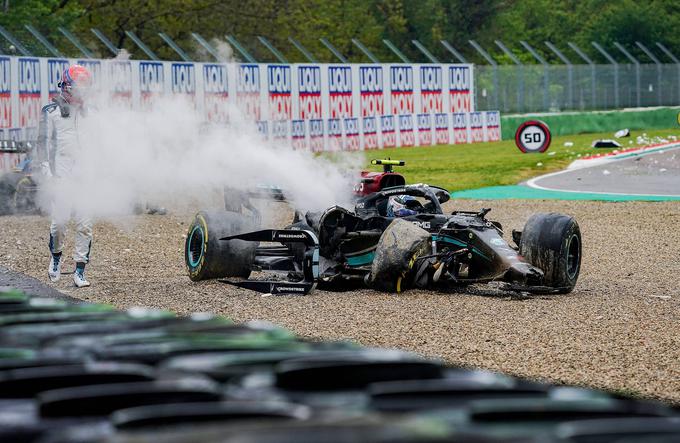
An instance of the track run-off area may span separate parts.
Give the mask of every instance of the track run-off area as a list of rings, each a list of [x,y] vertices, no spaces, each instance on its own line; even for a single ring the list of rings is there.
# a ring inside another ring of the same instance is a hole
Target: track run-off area
[[[546,188],[593,183],[600,187],[547,191],[523,185],[458,192],[445,206],[445,211],[492,208],[489,219],[501,222],[506,232],[521,228],[534,212],[559,212],[575,216],[583,234],[583,256],[581,276],[574,291],[568,295],[519,297],[492,286],[477,286],[461,292],[442,293],[414,290],[397,295],[365,290],[346,292],[316,291],[307,296],[266,297],[214,281],[191,283],[186,273],[182,252],[189,222],[198,208],[172,210],[168,216],[127,216],[95,224],[94,241],[88,277],[93,286],[76,290],[67,276],[54,285],[47,281],[49,218],[42,216],[4,216],[0,225],[0,266],[25,274],[77,299],[112,304],[120,308],[145,306],[169,309],[181,314],[199,311],[220,313],[237,321],[256,319],[272,321],[308,338],[354,340],[368,346],[397,347],[444,359],[456,365],[481,368],[550,381],[594,387],[680,403],[680,256],[680,201],[654,187],[658,176],[677,182],[679,149],[670,150],[536,179],[537,184]],[[291,222],[294,212],[284,203],[270,203],[275,206],[271,226],[282,227]],[[664,199],[620,194],[624,190],[632,194],[665,194]],[[648,183],[646,190],[630,187],[625,183]],[[74,268],[68,256],[63,269]],[[68,235],[66,247],[70,251],[72,236]]]

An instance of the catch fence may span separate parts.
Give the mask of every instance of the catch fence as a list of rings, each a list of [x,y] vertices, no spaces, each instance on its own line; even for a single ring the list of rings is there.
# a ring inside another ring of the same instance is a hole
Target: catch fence
[[[651,64],[533,65],[475,65],[475,100],[478,110],[500,110],[503,114],[520,113],[601,110],[644,107],[673,106],[680,104],[680,64]]]

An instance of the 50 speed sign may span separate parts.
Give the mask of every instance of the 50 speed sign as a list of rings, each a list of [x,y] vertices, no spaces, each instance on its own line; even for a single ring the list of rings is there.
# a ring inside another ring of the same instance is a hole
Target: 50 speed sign
[[[547,150],[551,141],[551,134],[549,128],[544,122],[537,120],[530,120],[521,124],[518,128],[515,135],[515,141],[518,148],[525,153],[541,153]]]

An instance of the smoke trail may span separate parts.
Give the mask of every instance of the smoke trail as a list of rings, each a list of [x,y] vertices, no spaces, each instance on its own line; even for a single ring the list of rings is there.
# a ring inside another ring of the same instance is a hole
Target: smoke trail
[[[172,208],[198,207],[209,204],[224,186],[246,191],[260,184],[279,185],[296,208],[303,210],[322,210],[334,204],[349,205],[352,187],[362,160],[358,155],[331,162],[324,157],[263,141],[252,122],[245,119],[237,108],[229,107],[230,125],[208,126],[191,101],[177,96],[167,96],[158,99],[150,109],[130,109],[105,97],[97,101],[97,109],[78,117],[78,147],[74,155],[74,169],[71,175],[44,188],[51,192],[73,196],[71,203],[75,211],[100,219],[127,213],[137,204],[149,201],[168,205]]]

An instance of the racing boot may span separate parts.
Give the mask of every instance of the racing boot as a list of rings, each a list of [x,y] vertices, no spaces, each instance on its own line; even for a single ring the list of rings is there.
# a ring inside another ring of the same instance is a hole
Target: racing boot
[[[73,277],[74,283],[76,287],[80,288],[85,287],[89,287],[90,283],[85,279],[84,275],[85,263],[77,263],[75,273],[74,271]]]
[[[56,254],[52,254],[48,271],[48,275],[51,282],[56,282],[60,279],[61,271],[61,253]]]

